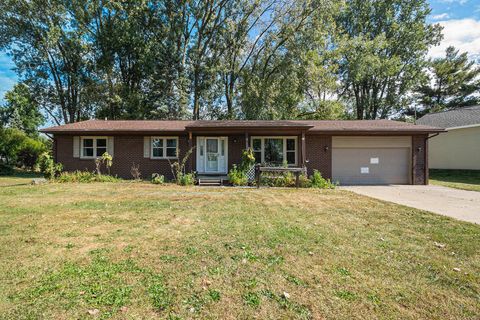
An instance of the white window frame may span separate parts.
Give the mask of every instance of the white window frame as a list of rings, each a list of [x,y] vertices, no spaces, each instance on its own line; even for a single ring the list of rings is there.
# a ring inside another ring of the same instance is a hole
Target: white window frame
[[[152,136],[150,140],[150,158],[153,159],[178,159],[179,140],[178,136]],[[163,156],[161,157],[154,156],[153,149],[154,149],[153,144],[155,139],[163,140],[163,148],[162,146],[163,152]],[[167,157],[167,139],[170,140],[176,140],[176,156],[172,157]]]
[[[253,151],[255,151],[253,148],[253,140],[256,139],[260,139],[261,141],[261,150],[260,148],[261,155],[261,159],[260,163],[265,163],[265,139],[283,139],[283,156],[285,161],[287,158],[287,139],[291,139],[295,140],[295,163],[291,163],[287,165],[290,166],[297,166],[298,164],[298,136],[252,136],[250,142],[250,147],[251,145]]]
[[[106,144],[105,148],[107,153],[109,149],[109,140],[107,136],[81,136],[80,141],[80,158],[83,159],[94,159],[102,157],[100,156],[96,156],[97,152],[97,140],[100,139],[104,139],[106,140]],[[93,139],[93,156],[88,156],[84,155],[84,140],[86,139]]]

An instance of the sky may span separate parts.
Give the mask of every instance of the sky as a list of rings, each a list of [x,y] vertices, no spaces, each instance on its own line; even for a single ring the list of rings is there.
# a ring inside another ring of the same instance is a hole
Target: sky
[[[446,48],[451,45],[463,52],[467,51],[472,59],[480,60],[480,0],[429,0],[432,11],[428,20],[429,23],[440,23],[444,28],[444,39],[440,45],[431,49],[428,55],[433,58],[443,56]],[[11,58],[4,52],[0,52],[0,104],[3,103],[4,94],[13,87],[17,80],[16,73],[13,71],[14,65]]]

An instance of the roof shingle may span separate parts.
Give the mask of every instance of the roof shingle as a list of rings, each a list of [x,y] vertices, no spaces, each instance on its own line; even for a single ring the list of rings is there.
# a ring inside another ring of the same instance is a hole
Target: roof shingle
[[[417,123],[422,125],[433,126],[446,129],[451,128],[474,125],[480,125],[480,106],[473,106],[471,107],[466,107],[458,109],[427,114],[418,120]]]
[[[439,132],[444,130],[424,125],[416,125],[403,122],[387,120],[228,120],[206,121],[160,120],[88,120],[85,121],[42,129],[41,132],[50,133],[70,133],[93,132],[184,132],[188,130],[194,131],[207,128],[216,129],[268,128],[269,129],[276,129],[289,128],[304,129],[310,132],[410,132]]]

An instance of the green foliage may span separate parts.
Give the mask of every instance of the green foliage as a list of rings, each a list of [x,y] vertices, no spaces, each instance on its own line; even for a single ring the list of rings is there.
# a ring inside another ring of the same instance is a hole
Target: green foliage
[[[228,175],[229,181],[232,185],[237,186],[246,186],[248,183],[248,178],[245,173],[245,171],[240,169],[235,165],[233,165],[233,168],[229,171]]]
[[[184,174],[181,174],[178,178],[177,183],[180,185],[185,186],[189,186],[194,185],[196,181],[195,179],[195,175],[192,173],[188,173]]]
[[[8,99],[8,120],[29,134],[42,121],[38,105],[57,123],[71,123],[91,117],[115,119],[209,119],[289,119],[293,118],[320,119],[344,118],[348,106],[359,119],[384,118],[405,107],[410,102],[407,95],[416,84],[428,50],[440,40],[440,27],[426,22],[430,9],[426,0],[397,0],[381,2],[374,0],[320,1],[263,1],[257,0],[235,1],[105,1],[83,2],[53,0],[47,6],[41,1],[24,1],[0,0],[0,48],[12,54],[19,77],[29,85],[15,87]]]
[[[33,169],[39,158],[42,153],[46,152],[46,146],[44,142],[38,139],[34,139],[29,137],[26,137],[19,147],[17,151],[17,166],[21,167],[25,167],[29,169]]]
[[[316,171],[315,169],[313,174],[310,178],[310,186],[314,188],[327,189],[335,189],[336,185],[336,184],[331,182],[330,179],[326,179],[322,177],[321,173],[317,170]]]
[[[123,180],[120,178],[108,175],[100,175],[92,172],[84,171],[78,171],[71,172],[62,172],[56,179],[55,177],[55,182],[64,183],[82,183],[103,182],[119,182]]]
[[[38,102],[35,97],[30,91],[28,86],[22,83],[20,83],[15,85],[12,89],[5,94],[5,99],[6,103],[4,107],[0,109],[0,126],[14,128],[24,132],[31,137],[35,137],[38,135],[37,128],[45,121],[44,117],[40,111]]]
[[[14,128],[9,128],[1,129],[0,127],[0,161],[2,160],[11,166],[15,165],[19,167],[24,167],[32,170],[39,156],[42,152],[46,151],[47,147],[45,141],[41,138],[33,138],[29,137],[23,132]]]
[[[153,173],[152,175],[151,182],[153,184],[157,184],[161,185],[164,184],[165,180],[165,178],[164,176],[157,173]]]
[[[11,166],[7,164],[0,162],[0,176],[9,176],[14,174],[14,168]]]
[[[258,308],[260,304],[260,296],[255,292],[248,292],[242,296],[245,304],[249,306],[254,308]]]
[[[249,149],[243,150],[242,154],[242,158],[241,163],[239,167],[240,170],[245,171],[249,169],[255,164],[255,160],[254,153],[252,148],[247,148]]]
[[[426,20],[430,10],[427,0],[397,0],[389,1],[363,0],[347,0],[337,19],[339,31],[338,47],[341,54],[339,73],[342,97],[351,103],[356,119],[369,119],[384,118],[406,107],[409,103],[408,94],[418,83],[418,77],[425,65],[426,54],[431,46],[438,44],[441,38],[441,26],[434,24],[429,24]]]
[[[48,179],[53,179],[59,175],[63,169],[63,165],[59,163],[55,163],[52,157],[48,152],[44,152],[39,156],[38,163],[40,171],[43,173],[45,178]]]
[[[12,165],[16,163],[18,151],[23,142],[26,138],[26,135],[18,129],[8,128],[4,129],[0,128],[0,158],[4,159],[5,163]]]
[[[193,151],[194,148],[190,148],[183,157],[180,161],[177,161],[172,164],[169,159],[169,161],[170,165],[174,179],[175,182],[180,185],[194,185],[195,183],[195,177],[193,173],[186,173],[186,170],[185,170],[188,159],[191,155]]]
[[[107,169],[108,174],[110,174],[110,169],[113,164],[113,158],[108,152],[104,152],[101,157],[94,160],[96,169],[96,173],[99,175],[101,175],[101,167],[103,163]]]
[[[423,82],[417,89],[419,103],[423,108],[423,110],[418,110],[416,115],[420,116],[429,112],[434,112],[474,105],[480,103],[480,67],[473,61],[469,61],[467,53],[461,53],[453,47],[447,47],[445,58],[437,58],[430,62],[424,75]]]

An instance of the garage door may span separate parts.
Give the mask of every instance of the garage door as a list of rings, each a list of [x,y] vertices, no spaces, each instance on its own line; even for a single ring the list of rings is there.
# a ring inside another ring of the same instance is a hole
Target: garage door
[[[333,140],[332,161],[332,176],[334,181],[338,181],[341,185],[366,184],[406,184],[410,183],[410,147],[411,139],[408,138],[402,139],[395,138],[389,142],[387,138],[375,137],[377,138],[359,138],[349,141],[344,138]]]

